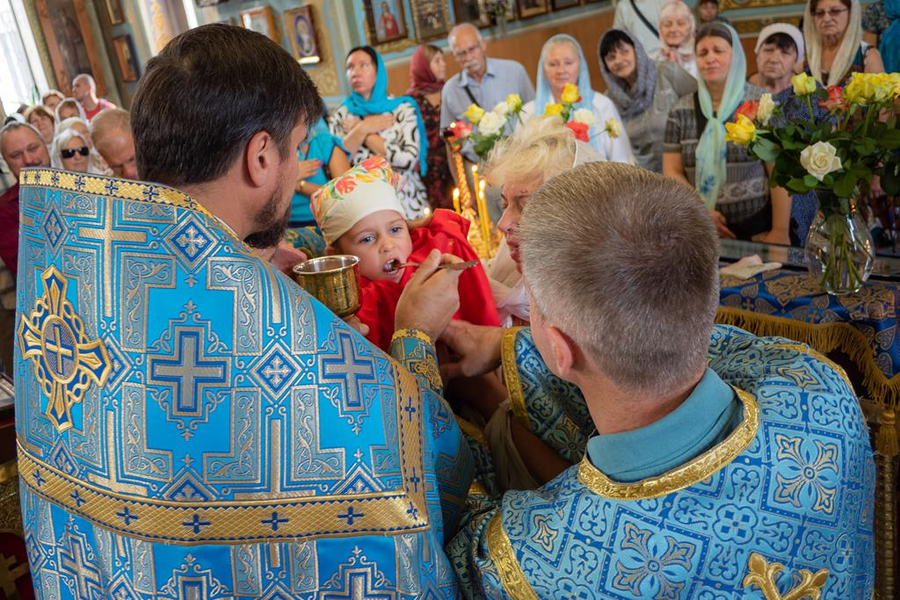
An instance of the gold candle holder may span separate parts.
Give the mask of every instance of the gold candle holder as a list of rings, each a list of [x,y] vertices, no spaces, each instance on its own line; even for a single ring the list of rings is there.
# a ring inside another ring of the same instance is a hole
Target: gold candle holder
[[[341,318],[349,317],[359,311],[361,299],[358,258],[351,255],[334,255],[310,259],[294,266],[292,270],[294,280],[308,292]]]

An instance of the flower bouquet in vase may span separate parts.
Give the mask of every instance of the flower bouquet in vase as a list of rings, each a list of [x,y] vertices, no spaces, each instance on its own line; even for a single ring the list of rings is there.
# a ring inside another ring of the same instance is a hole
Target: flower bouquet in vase
[[[809,271],[828,293],[839,295],[858,291],[870,274],[874,258],[874,245],[866,223],[859,213],[862,200],[868,196],[874,176],[880,177],[882,187],[889,196],[900,193],[897,150],[900,146],[900,132],[897,128],[898,98],[900,94],[900,74],[877,74],[855,73],[845,87],[820,88],[812,76],[801,74],[792,77],[793,93],[787,101],[800,108],[792,113],[807,113],[800,117],[787,118],[783,106],[777,106],[767,93],[758,102],[746,103],[738,109],[735,122],[726,124],[726,140],[745,145],[753,156],[771,165],[770,186],[781,186],[794,193],[801,194],[814,191],[819,201],[819,212],[809,231],[805,251]],[[827,114],[826,118],[815,120],[814,104]]]
[[[603,128],[591,134],[591,128],[595,126],[597,120],[592,110],[584,108],[576,108],[575,105],[582,100],[579,88],[573,84],[566,84],[560,97],[561,103],[546,104],[544,115],[559,116],[574,135],[577,140],[588,143],[592,137],[605,133],[614,139],[620,135],[621,129],[619,123],[614,119],[610,119],[605,122]]]

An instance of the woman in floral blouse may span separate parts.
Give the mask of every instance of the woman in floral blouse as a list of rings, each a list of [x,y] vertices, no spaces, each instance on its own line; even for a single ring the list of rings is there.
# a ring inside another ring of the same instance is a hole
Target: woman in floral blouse
[[[415,100],[420,110],[427,131],[428,147],[427,172],[424,179],[429,201],[433,208],[452,208],[451,192],[453,185],[453,180],[450,172],[445,144],[441,136],[440,120],[441,108],[441,91],[445,82],[446,64],[442,51],[434,45],[424,44],[416,49],[410,60],[410,86],[406,93]]]
[[[333,114],[328,121],[330,132],[343,140],[343,146],[351,155],[351,166],[375,155],[384,156],[401,179],[397,193],[409,220],[423,216],[428,205],[426,189],[422,177],[426,173],[427,147],[419,142],[426,139],[425,126],[415,100],[407,96],[393,98],[387,94],[387,74],[380,54],[368,45],[351,49],[346,60],[346,73],[353,92]]]

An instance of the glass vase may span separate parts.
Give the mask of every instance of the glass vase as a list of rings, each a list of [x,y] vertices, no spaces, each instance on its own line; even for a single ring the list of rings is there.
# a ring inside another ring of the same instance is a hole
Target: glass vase
[[[819,202],[819,211],[810,228],[805,247],[805,254],[809,273],[827,293],[834,295],[844,295],[858,291],[870,275],[875,255],[874,243],[865,221],[856,209],[855,199],[839,198],[828,192],[817,191]]]

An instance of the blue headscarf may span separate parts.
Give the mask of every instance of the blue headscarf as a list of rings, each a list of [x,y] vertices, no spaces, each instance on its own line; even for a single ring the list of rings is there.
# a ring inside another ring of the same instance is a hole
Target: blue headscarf
[[[745,97],[746,60],[742,45],[737,33],[730,25],[718,21],[715,26],[727,29],[731,36],[732,56],[731,67],[727,78],[723,95],[717,111],[713,109],[710,95],[702,76],[698,80],[698,97],[701,110],[707,121],[696,148],[696,163],[695,186],[702,197],[706,206],[711,209],[715,207],[719,191],[726,180],[727,144],[724,139],[727,133],[724,124],[740,105]]]
[[[593,93],[587,63],[581,47],[575,38],[566,34],[558,34],[551,37],[543,46],[538,64],[537,85],[534,103],[534,115],[543,115],[547,104],[556,103],[553,98],[550,84],[544,72],[544,60],[549,47],[558,43],[565,42],[569,43],[576,48],[579,56],[580,64],[578,79],[576,83],[581,94],[581,101],[574,105],[575,109],[583,108],[593,112]],[[588,133],[591,145],[599,152],[604,153],[600,144],[600,137],[594,127],[591,127]]]
[[[900,0],[883,0],[886,16],[891,22],[887,29],[882,33],[879,45],[879,52],[881,53],[886,73],[900,72]]]
[[[342,104],[352,114],[362,117],[375,114],[391,113],[396,107],[403,103],[409,103],[415,110],[419,135],[419,150],[420,172],[423,176],[427,170],[427,150],[428,142],[426,128],[418,106],[414,99],[408,96],[389,98],[387,92],[388,80],[386,70],[381,55],[371,47],[366,46],[365,51],[375,55],[377,72],[375,83],[369,100],[365,100],[360,94],[353,92],[346,98]]]

